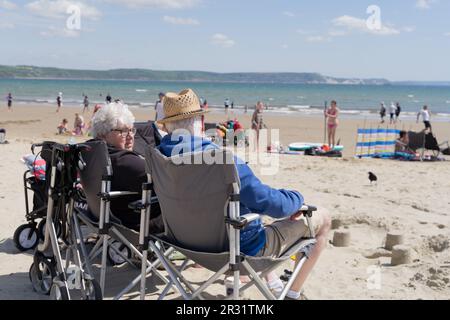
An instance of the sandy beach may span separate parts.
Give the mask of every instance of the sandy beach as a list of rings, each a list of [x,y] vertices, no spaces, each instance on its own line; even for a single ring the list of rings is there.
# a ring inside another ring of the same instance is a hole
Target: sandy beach
[[[450,299],[450,161],[429,163],[354,158],[357,128],[363,126],[364,119],[342,119],[336,137],[345,146],[344,157],[337,159],[291,155],[280,155],[278,173],[272,176],[262,175],[259,165],[252,166],[257,176],[264,182],[274,187],[298,190],[304,195],[307,203],[328,211],[334,220],[339,220],[341,224],[339,231],[350,231],[351,241],[349,247],[336,247],[332,242],[335,229],[329,235],[330,242],[305,286],[305,292],[310,299]],[[19,161],[22,156],[30,153],[31,144],[49,140],[67,142],[68,136],[55,136],[56,128],[63,118],[67,118],[71,129],[75,113],[83,109],[63,107],[59,113],[55,113],[56,107],[48,105],[15,105],[12,112],[7,112],[3,105],[0,110],[0,128],[6,129],[8,144],[0,145],[1,158],[0,165],[0,216],[2,220],[0,227],[0,299],[49,299],[33,291],[28,276],[28,270],[32,262],[32,252],[21,253],[15,247],[12,239],[15,229],[25,222],[25,208],[22,177],[26,167]],[[263,117],[270,129],[280,129],[280,142],[284,145],[300,141],[323,142],[323,117],[267,115]],[[391,267],[391,251],[382,250],[387,232],[400,232],[404,237],[404,244],[411,248],[412,258],[411,263]],[[450,122],[435,122],[432,127],[440,143],[450,139]],[[132,110],[138,121],[154,119],[153,108],[137,108]],[[204,269],[190,268],[187,272],[188,280],[205,280],[209,272]],[[119,268],[113,278],[117,286],[138,271]],[[150,278],[147,299],[155,299],[164,286]],[[225,290],[221,283],[216,283],[207,291],[212,299],[222,298]],[[400,122],[397,128],[418,131],[423,129],[423,123]],[[206,116],[206,122],[226,121],[226,115],[219,113],[211,113]],[[249,127],[251,114],[237,115],[245,129]],[[377,174],[379,180],[377,184],[370,185],[367,175],[369,170]],[[367,281],[377,275],[380,285],[374,287]],[[260,297],[253,289],[247,298],[256,299]],[[378,123],[366,121],[366,126],[378,127]],[[139,298],[137,289],[128,298]],[[85,120],[89,121],[91,112],[85,114]],[[86,138],[77,137],[76,141],[83,142]],[[179,295],[173,294],[168,297],[174,300]]]

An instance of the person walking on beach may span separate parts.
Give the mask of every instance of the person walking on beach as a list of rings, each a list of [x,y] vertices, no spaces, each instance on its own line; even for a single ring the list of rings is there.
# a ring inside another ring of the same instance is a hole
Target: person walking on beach
[[[165,95],[163,92],[160,92],[158,96],[160,98],[156,101],[155,106],[155,121],[158,121],[164,118],[165,117],[164,113],[163,104],[163,99]]]
[[[425,131],[433,132],[432,131],[432,127],[430,121],[431,116],[431,112],[429,110],[427,105],[425,105],[421,111],[417,114],[417,123],[419,122],[419,118],[422,117],[424,125],[425,125]]]
[[[398,101],[396,104],[396,112],[395,114],[396,118],[396,122],[400,120],[399,119],[401,111],[401,107]]]
[[[227,113],[230,105],[230,102],[229,98],[226,98],[224,104],[226,114]]]
[[[329,147],[332,148],[336,145],[335,142],[335,138],[336,130],[338,126],[339,122],[338,118],[339,114],[339,110],[337,106],[337,103],[334,99],[331,103],[331,104],[330,108],[328,108],[325,114],[327,121],[328,137]]]
[[[108,95],[106,97],[106,103],[109,104],[112,102],[112,98],[109,92]]]
[[[397,109],[395,104],[393,103],[395,102],[391,102],[390,111],[390,124],[395,124],[395,116]]]
[[[62,95],[61,91],[58,95],[57,100],[56,98],[57,106],[57,110],[56,112],[58,113],[62,105]]]
[[[381,105],[380,111],[381,123],[382,123],[386,122],[384,121],[384,117],[386,116],[386,108],[384,102],[382,102]]]
[[[207,111],[208,111],[208,103],[206,99],[204,100],[203,101],[201,105],[201,109]],[[204,133],[206,131],[205,128],[205,115],[203,114],[201,115],[202,127],[202,132]]]
[[[258,101],[256,105],[255,110],[252,117],[251,124],[251,128],[256,131],[256,143],[257,149],[259,146],[259,138],[260,130],[268,127],[263,123],[263,116],[264,104],[260,101]]]
[[[84,115],[85,111],[89,111],[89,100],[87,95],[85,95],[84,98],[83,103],[84,107],[83,109],[83,113]]]
[[[7,98],[6,96],[7,101],[8,111],[12,111],[12,104],[13,98],[11,93],[8,93]]]

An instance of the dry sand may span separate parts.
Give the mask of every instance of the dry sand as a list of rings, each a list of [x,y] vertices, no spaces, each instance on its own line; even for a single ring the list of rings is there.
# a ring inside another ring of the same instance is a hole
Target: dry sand
[[[262,175],[261,166],[252,165],[255,172],[263,181],[275,187],[299,190],[304,196],[307,203],[328,210],[334,219],[341,219],[341,229],[351,232],[350,247],[335,247],[331,242],[334,230],[329,235],[330,242],[306,284],[305,289],[309,299],[449,299],[450,292],[450,161],[436,163],[402,162],[387,160],[353,159],[356,128],[364,121],[353,119],[342,119],[337,136],[345,146],[344,159],[334,159],[287,155],[280,156],[278,174],[270,176]],[[25,210],[22,175],[26,167],[18,160],[24,155],[30,153],[31,143],[52,140],[67,142],[68,137],[55,136],[56,127],[64,116],[72,126],[75,112],[82,111],[74,108],[63,108],[59,114],[55,113],[55,106],[14,106],[13,112],[0,111],[0,128],[6,128],[8,144],[0,146],[0,217],[2,221],[0,228],[0,299],[49,299],[33,292],[28,276],[28,270],[32,262],[32,252],[21,253],[15,248],[12,238],[15,229],[25,221]],[[323,138],[323,120],[318,117],[309,117],[264,115],[269,128],[280,128],[280,140],[283,145],[297,141],[312,141],[321,142]],[[403,233],[406,245],[412,248],[413,259],[409,265],[390,266],[390,251],[382,250],[387,231]],[[450,140],[450,123],[434,123],[434,131],[440,141]],[[115,286],[119,287],[128,276],[137,273],[126,268],[119,268],[113,277]],[[187,278],[196,282],[202,280],[210,273],[203,269],[190,268],[187,272]],[[225,289],[220,281],[208,290],[211,298],[222,298]],[[153,119],[153,112],[149,109],[132,109],[138,120]],[[149,290],[148,299],[155,299],[162,286],[149,280]],[[380,182],[376,185],[370,185],[367,175],[368,170],[376,173]],[[416,130],[423,129],[421,124],[403,122],[400,127]],[[225,119],[224,114],[207,114],[207,121],[220,121]],[[246,128],[249,124],[250,114],[238,116]],[[246,297],[255,298],[261,297],[253,291]],[[370,281],[377,279],[381,280],[379,288]],[[137,289],[128,297],[137,298]],[[107,296],[114,290],[110,287]]]

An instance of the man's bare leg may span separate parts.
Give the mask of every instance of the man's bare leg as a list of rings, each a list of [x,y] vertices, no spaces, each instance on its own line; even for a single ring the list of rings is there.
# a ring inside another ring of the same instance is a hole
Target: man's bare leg
[[[322,214],[322,224],[319,229],[316,235],[316,240],[317,242],[314,247],[309,258],[305,262],[300,272],[296,278],[290,290],[297,292],[299,292],[303,286],[307,278],[317,261],[321,253],[325,249],[327,242],[327,237],[329,232],[331,228],[331,221],[330,217],[326,214]],[[296,262],[298,263],[302,256],[297,256]]]

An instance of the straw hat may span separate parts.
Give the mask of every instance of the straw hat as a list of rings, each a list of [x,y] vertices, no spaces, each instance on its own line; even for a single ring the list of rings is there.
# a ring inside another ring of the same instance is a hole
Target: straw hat
[[[166,93],[163,99],[163,106],[165,118],[156,122],[163,124],[169,122],[185,119],[204,114],[208,111],[201,108],[199,100],[197,96],[192,89],[186,89],[178,93],[179,94],[170,92]]]

